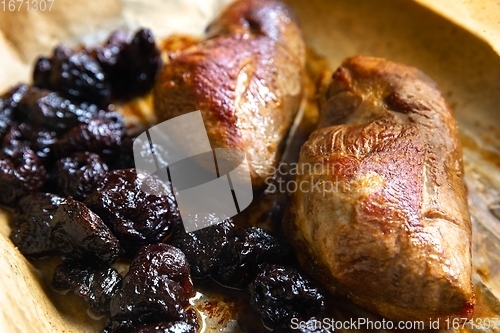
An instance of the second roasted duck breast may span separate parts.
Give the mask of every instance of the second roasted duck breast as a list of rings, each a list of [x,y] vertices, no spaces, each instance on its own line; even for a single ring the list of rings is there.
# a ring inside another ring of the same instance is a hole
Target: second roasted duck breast
[[[301,149],[299,164],[303,172],[296,177],[299,184],[305,182],[317,185],[310,191],[296,191],[283,224],[289,240],[295,246],[302,265],[310,272],[314,272],[321,283],[332,292],[392,320],[421,320],[428,324],[430,320],[439,320],[443,327],[447,318],[471,318],[475,300],[471,279],[471,226],[463,177],[462,154],[457,127],[451,110],[433,81],[417,69],[381,59],[358,56],[345,60],[339,69],[324,84],[320,98],[321,120],[318,128]]]

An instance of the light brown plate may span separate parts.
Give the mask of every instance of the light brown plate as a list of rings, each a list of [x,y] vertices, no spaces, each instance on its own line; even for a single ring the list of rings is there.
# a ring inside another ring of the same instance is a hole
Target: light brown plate
[[[462,19],[466,28],[481,34],[485,27],[474,20],[474,12],[461,12],[454,7],[447,11],[446,0],[434,2],[434,6],[454,18],[453,22],[415,2],[388,0],[371,1],[367,0],[289,0],[300,17],[308,44],[327,58],[333,69],[347,56],[358,54],[380,56],[420,68],[437,82],[455,111],[462,135],[469,200],[474,226],[474,252],[475,282],[479,296],[475,318],[497,318],[500,323],[500,189],[500,58],[485,40],[456,24]],[[158,37],[175,32],[198,34],[226,0],[153,1],[141,2],[133,0],[115,1],[102,1],[85,7],[68,0],[56,0],[52,13],[31,12],[11,13],[0,11],[0,75],[0,89],[21,80],[28,81],[33,62],[37,55],[48,53],[55,43],[100,40],[114,27],[127,27],[132,30],[139,26],[151,27]],[[37,271],[17,252],[8,239],[9,230],[6,215],[0,215],[0,250],[5,255],[0,264],[0,332],[94,332],[102,323],[89,318],[84,307],[72,298],[57,297],[52,301],[48,299],[44,290],[48,290],[38,277]],[[232,332],[241,331],[234,319],[239,315],[241,321],[248,321],[245,306],[231,298],[199,294],[196,302],[204,314],[204,331],[209,332],[221,331]],[[334,314],[339,318],[351,315],[368,316],[357,308],[348,308]],[[483,36],[490,38],[500,35],[499,31],[487,30]],[[489,17],[482,8],[481,17]],[[489,331],[500,331],[498,326]],[[489,6],[499,6],[493,2]],[[498,51],[500,43],[495,43]]]

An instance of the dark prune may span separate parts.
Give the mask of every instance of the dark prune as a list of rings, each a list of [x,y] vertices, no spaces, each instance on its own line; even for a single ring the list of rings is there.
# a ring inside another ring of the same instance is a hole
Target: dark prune
[[[124,321],[130,321],[135,325],[164,321],[182,321],[195,324],[195,319],[192,312],[188,309],[189,303],[187,295],[183,288],[176,282],[164,276],[160,276],[152,277],[146,274],[130,274],[125,277],[123,285],[111,300],[110,307],[112,320],[117,322]]]
[[[33,78],[33,82],[34,86],[41,88],[49,89],[51,88],[50,81],[50,75],[52,68],[52,61],[45,57],[40,57],[36,62],[34,68]]]
[[[10,105],[10,99],[8,96],[4,95],[5,96],[0,97],[0,140],[4,135],[13,122],[12,115],[12,109]]]
[[[71,196],[80,201],[84,200],[97,186],[100,180],[104,177],[108,170],[107,165],[101,160],[100,156],[94,153],[84,152],[76,152],[69,156],[61,159],[57,162],[55,167],[56,171],[57,187],[62,196]]]
[[[166,237],[171,231],[172,224],[179,219],[178,209],[170,185],[164,183],[155,177],[139,173],[134,169],[122,169],[108,172],[101,182],[99,186],[85,201],[89,208],[98,214],[113,231],[120,241],[123,247],[130,252],[134,252],[143,244],[157,243]]]
[[[54,272],[52,280],[52,288],[63,291],[70,290],[76,295],[87,301],[94,312],[98,314],[108,314],[110,310],[110,301],[122,283],[123,278],[115,269],[108,267],[103,267],[86,265],[75,261],[66,260],[61,265],[57,266]]]
[[[39,191],[44,185],[46,178],[46,171],[39,157],[32,150],[27,147],[9,147],[3,149],[0,153],[0,203],[8,205],[15,204],[20,197],[29,193]]]
[[[18,104],[18,108],[23,116],[19,120],[23,121],[25,120],[34,124],[48,128],[58,132],[64,132],[93,116],[98,115],[101,110],[95,105],[87,103],[76,104],[54,92],[36,88],[30,88],[24,95]]]
[[[58,155],[62,157],[67,156],[76,151],[86,151],[96,153],[105,159],[115,156],[119,153],[119,149],[125,129],[122,117],[117,113],[109,112],[97,117],[90,119],[86,122],[75,127],[66,133],[59,139],[55,148]]]
[[[4,105],[6,104],[4,100],[0,99],[0,139],[2,139],[5,134],[12,123],[13,123],[12,118],[12,114],[11,109],[10,109]]]
[[[287,263],[291,258],[291,250],[287,243],[271,235],[263,229],[255,227],[249,227],[235,230],[228,239],[229,243],[218,255],[217,268],[212,274],[212,278],[218,282],[226,286],[241,289],[246,288],[256,275],[259,265],[265,263]]]
[[[121,288],[111,302],[111,314],[113,323],[109,324],[107,331],[112,332],[130,332],[130,324],[137,325],[171,320],[185,322],[195,326],[196,321],[195,314],[189,309],[188,294],[192,292],[193,288],[189,272],[189,267],[184,255],[179,249],[167,244],[154,244],[141,247],[137,255],[132,261],[122,289]]]
[[[132,333],[197,333],[196,327],[195,327],[185,322],[159,322],[161,323],[156,323],[143,325],[136,328]]]
[[[16,147],[23,146],[28,147],[34,151],[40,159],[44,162],[50,161],[53,155],[53,148],[57,140],[57,133],[46,129],[36,127],[26,123],[18,123],[11,125],[3,139],[3,147],[16,146]]]
[[[9,128],[13,123],[14,112],[19,102],[27,91],[29,86],[22,84],[16,86],[12,88],[0,97],[0,139],[3,137]]]
[[[14,86],[6,92],[0,96],[0,101],[2,101],[1,104],[3,108],[10,109],[11,111],[16,108],[19,102],[30,88],[28,85],[24,84],[19,84]]]
[[[114,97],[121,100],[125,100],[145,93],[152,89],[157,75],[162,65],[161,54],[159,50],[156,46],[152,32],[147,29],[140,29],[129,41],[122,32],[118,32],[112,35],[106,44],[96,50],[97,58],[108,75],[112,88]]]
[[[261,316],[265,324],[272,327],[289,325],[292,318],[300,318],[306,316],[309,318],[315,315],[323,315],[325,308],[325,298],[321,290],[311,281],[298,272],[297,270],[276,265],[269,265],[263,267],[258,273],[256,279],[249,285],[250,297],[250,302],[252,306]]]
[[[46,57],[42,57],[38,58],[36,62],[34,67],[33,78],[33,83],[35,87],[46,89],[54,91],[58,91],[58,87],[52,85],[51,80],[51,76],[54,70],[54,61],[57,59],[65,59],[75,53],[72,49],[63,45],[58,45],[53,51],[52,56],[48,58]]]
[[[120,250],[120,245],[118,241],[98,215],[95,214],[82,203],[69,197],[59,204],[52,221],[53,226],[52,237],[53,241],[58,244],[61,252],[71,258],[97,260],[107,263],[113,263],[118,257]]]
[[[11,231],[10,238],[14,244],[25,256],[38,257],[50,254],[56,253],[58,249],[58,245],[52,241],[52,232],[51,223],[53,216],[59,205],[63,200],[63,198],[47,193],[35,193],[27,195],[20,200],[13,215],[12,222],[13,226]]]
[[[95,48],[92,53],[109,75],[111,81],[113,84],[115,80],[114,78],[116,74],[112,72],[117,69],[118,64],[123,56],[124,51],[127,46],[129,42],[129,38],[127,34],[124,30],[116,30],[111,34],[106,42],[102,45]]]
[[[109,167],[114,170],[117,169],[123,169],[134,168],[135,166],[133,151],[133,144],[134,138],[129,136],[126,133],[122,140],[122,144],[120,146],[118,160]]]
[[[146,274],[152,276],[165,276],[181,285],[189,295],[193,290],[193,285],[191,279],[189,265],[183,252],[177,248],[167,244],[160,243],[158,244],[146,245],[141,248],[131,263],[129,271],[129,274]]]
[[[111,86],[106,74],[101,67],[100,63],[84,52],[75,52],[75,53],[54,58],[50,67],[50,73],[49,82],[51,88],[79,101],[88,101],[105,107],[111,101]]]
[[[192,232],[186,233],[182,224],[178,225],[172,239],[171,244],[179,248],[186,256],[191,268],[191,273],[194,278],[204,278],[211,274],[217,264],[219,254],[228,244],[228,235],[235,227],[230,219],[225,222]]]
[[[161,53],[156,46],[152,32],[147,29],[140,29],[132,38],[128,38],[123,31],[114,32],[104,45],[93,48],[81,48],[73,50],[63,46],[57,47],[50,58],[43,57],[39,58],[35,65],[33,76],[35,86],[60,92],[64,95],[76,100],[92,102],[102,106],[107,105],[111,99],[128,100],[145,93],[151,90],[162,64]]]

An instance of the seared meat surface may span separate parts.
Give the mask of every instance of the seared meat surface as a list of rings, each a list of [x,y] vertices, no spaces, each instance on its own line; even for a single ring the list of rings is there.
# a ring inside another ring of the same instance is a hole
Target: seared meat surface
[[[284,220],[284,225],[289,241],[295,245],[302,267],[314,272],[325,288],[370,310],[394,320],[422,320],[428,324],[430,319],[439,319],[442,326],[449,317],[470,318],[475,300],[471,279],[471,226],[463,177],[462,154],[456,122],[449,107],[433,81],[417,69],[381,59],[358,56],[345,60],[338,70],[323,82],[320,97],[321,119],[318,127],[301,149],[299,165],[303,171],[298,175],[297,182],[317,185],[295,193]]]
[[[170,60],[160,74],[154,89],[155,111],[159,122],[197,110],[201,110],[212,148],[239,148],[245,152],[249,165],[254,189],[262,188],[265,179],[273,174],[274,168],[279,160],[286,135],[291,126],[302,99],[303,87],[302,78],[305,60],[305,48],[300,29],[290,9],[284,4],[275,0],[239,0],[228,7],[207,28],[205,40],[194,46],[170,54]]]

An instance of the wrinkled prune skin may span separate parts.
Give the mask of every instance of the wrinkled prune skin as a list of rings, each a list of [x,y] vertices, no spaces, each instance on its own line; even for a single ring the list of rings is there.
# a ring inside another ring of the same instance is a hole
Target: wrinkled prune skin
[[[94,312],[101,315],[109,314],[110,306],[110,300],[121,286],[123,278],[116,270],[110,267],[97,266],[69,260],[65,260],[63,263],[55,268],[52,280],[52,287],[57,290],[65,291],[70,290],[76,295],[87,301]]]
[[[13,122],[12,115],[12,111],[9,107],[7,103],[8,103],[8,100],[0,98],[0,139],[2,139]]]
[[[110,166],[112,170],[123,169],[135,168],[135,164],[133,148],[134,137],[130,136],[126,133],[122,140],[122,143],[119,150],[119,156],[117,161]]]
[[[73,99],[81,101],[88,101],[98,105],[105,106],[110,103],[111,97],[111,85],[99,62],[84,52],[76,52],[72,54],[54,58],[50,67],[50,79],[49,77],[50,88],[56,90]]]
[[[49,58],[43,57],[38,58],[36,62],[34,67],[33,78],[34,86],[50,90],[57,91],[57,87],[52,87],[51,82],[51,75],[53,71],[53,64],[56,59],[66,58],[75,53],[76,51],[64,45],[59,45],[54,48],[52,55]]]
[[[13,205],[23,196],[31,192],[36,192],[42,189],[46,180],[46,171],[44,165],[35,152],[27,147],[8,147],[0,151],[0,203],[7,205]]]
[[[179,321],[188,323],[192,326],[197,327],[196,315],[193,310],[189,308],[188,298],[193,289],[189,272],[188,264],[184,255],[179,249],[167,244],[154,244],[143,246],[132,261],[127,275],[124,280],[123,286],[112,299],[110,304],[111,314],[111,322],[105,332],[130,332],[130,326],[162,322]]]
[[[14,244],[25,256],[32,257],[40,257],[56,253],[58,250],[58,245],[52,241],[52,232],[51,223],[53,216],[59,205],[64,199],[55,195],[47,193],[33,193],[25,196],[20,200],[13,215],[12,222],[12,229],[10,238]]]
[[[155,177],[139,173],[134,169],[122,169],[108,172],[102,180],[99,186],[85,201],[86,205],[100,216],[121,242],[123,248],[129,253],[135,253],[140,246],[146,244],[158,243],[170,233],[173,224],[179,219],[179,215],[174,195],[169,184],[164,183]]]
[[[177,225],[172,239],[171,244],[180,249],[185,255],[190,265],[192,278],[204,278],[210,275],[217,266],[219,253],[228,246],[228,236],[234,228],[234,224],[231,220],[227,220],[222,223],[189,233],[186,233],[182,224]]]
[[[250,304],[260,315],[265,324],[272,327],[288,327],[292,318],[299,318],[316,316],[324,314],[325,308],[325,298],[321,290],[311,281],[294,269],[276,265],[268,265],[261,268],[253,282],[249,285],[250,297]]]
[[[260,264],[267,263],[285,263],[290,262],[292,257],[291,250],[288,244],[270,234],[263,229],[255,227],[246,227],[248,228],[237,229],[232,232],[228,238],[228,244],[218,255],[217,268],[212,274],[212,278],[223,285],[238,289],[245,289],[255,277]]]
[[[36,153],[39,158],[43,161],[46,167],[52,159],[54,146],[57,141],[57,132],[34,126],[27,123],[15,123],[10,126],[3,139],[3,146],[6,147],[12,146],[17,147],[21,147],[23,146],[28,147]]]
[[[13,123],[13,114],[17,104],[28,89],[28,85],[22,84],[13,87],[8,91],[0,97],[0,139],[3,137],[9,128]]]
[[[92,192],[97,188],[98,184],[108,171],[108,167],[97,154],[88,152],[76,152],[67,157],[61,159],[56,162],[55,170],[58,192],[63,196],[71,196],[80,201],[82,201]]]
[[[156,323],[144,325],[140,326],[133,330],[133,333],[197,333],[196,327],[195,327],[185,322],[159,322],[161,323]]]
[[[131,263],[129,270],[130,274],[146,274],[150,276],[165,276],[181,285],[187,294],[191,294],[193,291],[193,286],[190,274],[190,267],[183,252],[176,247],[162,243],[156,244],[146,245],[141,248]]]
[[[225,286],[237,289],[245,289],[255,276],[260,265],[267,263],[284,263],[291,262],[293,258],[291,250],[287,243],[260,228],[254,227],[235,229],[232,221],[228,220],[220,224],[214,225],[194,232],[186,233],[182,225],[177,225],[170,244],[179,248],[185,255],[191,267],[191,273],[194,278],[203,278],[210,276],[216,281]]]
[[[18,117],[20,121],[27,121],[33,124],[51,129],[59,133],[65,132],[88,119],[97,115],[102,111],[94,104],[86,103],[75,104],[67,98],[63,97],[57,93],[47,90],[30,87],[19,102],[17,107],[21,113]]]
[[[47,89],[51,88],[50,79],[50,74],[52,70],[52,61],[46,57],[41,57],[37,59],[34,67],[33,82],[34,86],[41,88],[45,88]]]
[[[130,41],[123,32],[119,31],[113,34],[103,46],[96,49],[96,56],[103,69],[107,74],[111,83],[114,98],[121,100],[127,100],[145,93],[151,90],[153,86],[158,73],[162,65],[161,54],[159,50],[156,46],[152,32],[148,29],[139,29]]]
[[[35,86],[60,92],[66,96],[79,100],[89,101],[102,106],[106,105],[113,99],[125,101],[150,91],[153,86],[158,73],[162,66],[161,53],[155,43],[152,32],[147,29],[139,29],[131,39],[122,31],[118,31],[111,35],[107,42],[94,48],[79,48],[73,50],[63,46],[58,46],[50,57],[40,57],[35,64],[33,78]]]
[[[79,151],[86,151],[98,154],[105,159],[116,158],[115,156],[119,153],[119,149],[125,132],[125,128],[123,118],[117,113],[113,112],[109,112],[94,118],[73,128],[63,135],[58,141],[55,148],[57,155],[61,157],[69,156],[71,153]]]
[[[118,241],[98,215],[95,214],[82,203],[69,197],[60,203],[53,217],[52,222],[53,227],[52,236],[53,241],[58,244],[61,252],[71,258],[80,259],[97,260],[106,263],[112,263],[116,261],[120,252],[120,245]]]
[[[5,109],[11,112],[16,108],[19,102],[30,88],[27,84],[17,84],[4,93],[0,97],[0,104],[4,110]]]
[[[110,304],[111,316],[111,320],[116,322],[127,321],[131,322],[135,325],[164,321],[181,321],[193,323],[194,317],[190,310],[186,310],[189,306],[188,296],[180,284],[164,276],[160,276],[152,277],[145,274],[130,274],[125,277],[123,287],[117,291]]]

